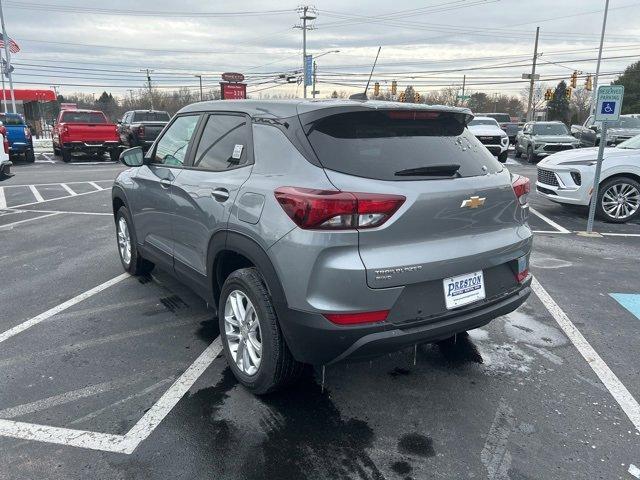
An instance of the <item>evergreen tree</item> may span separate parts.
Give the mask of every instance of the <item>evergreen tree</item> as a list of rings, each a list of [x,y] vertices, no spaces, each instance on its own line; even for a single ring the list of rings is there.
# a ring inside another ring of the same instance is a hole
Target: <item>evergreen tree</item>
[[[640,112],[640,60],[626,68],[622,75],[613,82],[613,85],[623,85],[625,88],[621,114],[628,114]]]
[[[548,101],[547,106],[547,120],[559,120],[568,125],[570,118],[570,109],[569,100],[566,96],[567,85],[564,80],[558,83],[558,84],[554,92],[553,100]]]

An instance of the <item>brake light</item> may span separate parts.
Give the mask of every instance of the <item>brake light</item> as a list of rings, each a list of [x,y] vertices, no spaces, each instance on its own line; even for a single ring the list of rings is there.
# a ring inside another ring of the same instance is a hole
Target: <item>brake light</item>
[[[145,127],[142,125],[140,125],[137,130],[137,134],[139,138],[140,137],[144,138],[145,134]]]
[[[4,152],[7,154],[9,154],[9,144],[8,140],[6,136],[6,132],[7,131],[3,132],[3,142]]]
[[[381,311],[366,312],[342,314],[324,314],[325,317],[334,324],[343,325],[350,325],[366,323],[382,322],[386,320],[389,312],[388,310],[383,310]]]
[[[396,120],[427,120],[436,119],[440,117],[440,113],[432,111],[401,110],[392,110],[387,112],[388,118]]]
[[[521,205],[526,205],[527,201],[527,197],[530,192],[530,181],[527,177],[519,175],[514,175],[512,178],[512,186],[513,190]]]
[[[289,217],[300,227],[304,229],[317,229],[340,230],[360,228],[371,228],[379,226],[386,222],[400,207],[407,198],[397,195],[348,192],[329,190],[321,190],[293,187],[281,187],[274,192],[277,200]]]

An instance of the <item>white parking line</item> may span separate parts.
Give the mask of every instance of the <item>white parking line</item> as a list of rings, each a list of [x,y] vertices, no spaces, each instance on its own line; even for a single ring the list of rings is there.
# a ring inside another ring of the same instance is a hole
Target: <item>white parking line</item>
[[[558,224],[544,215],[542,214],[532,207],[529,207],[530,211],[544,221],[557,230],[558,230],[558,232],[566,234],[571,233],[570,231]]]
[[[42,202],[45,200],[44,199],[35,187],[35,185],[30,185],[28,186],[37,202]]]
[[[12,206],[9,208],[16,209],[20,209],[20,208],[39,204],[54,201],[65,199],[76,198],[71,196],[65,196],[63,197],[59,197],[45,200],[41,201],[33,202]],[[101,188],[102,189],[97,189],[92,191],[80,193],[75,196],[82,196],[99,192],[106,190]]]
[[[50,213],[43,215],[14,222],[8,224],[0,225],[0,231],[3,230],[12,228],[17,225],[26,223],[45,218],[53,216],[60,215],[61,212],[53,212],[55,213]]]
[[[90,212],[72,211],[50,210],[23,209],[19,209],[12,212],[13,213],[33,212],[34,213],[56,213],[63,214],[82,215],[105,216],[113,216],[113,213],[97,212]],[[67,197],[61,197],[64,198],[69,198]]]
[[[77,194],[75,191],[70,188],[67,184],[63,183],[61,183],[60,186],[72,196],[76,196]]]
[[[6,198],[5,195],[4,191],[4,187],[0,187],[0,209],[4,209],[7,208]]]
[[[532,284],[533,290],[559,325],[605,386],[631,421],[636,429],[640,432],[640,405],[637,401],[579,331],[560,307],[534,277]]]
[[[91,185],[98,190],[102,190],[103,188],[98,185],[97,183],[93,182],[87,182]]]
[[[601,235],[606,236],[628,237],[640,237],[640,234],[636,234],[618,233],[601,233]]]
[[[131,276],[127,273],[123,273],[99,285],[76,296],[16,326],[0,334],[0,344],[8,339],[49,318],[106,289]]]

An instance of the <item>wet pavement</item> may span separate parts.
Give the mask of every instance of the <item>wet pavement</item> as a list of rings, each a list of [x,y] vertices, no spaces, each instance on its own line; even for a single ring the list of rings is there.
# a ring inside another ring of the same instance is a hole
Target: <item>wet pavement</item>
[[[51,310],[121,275],[110,211],[109,181],[121,167],[117,165],[65,165],[57,162],[15,167],[16,176],[0,186],[49,184],[64,182],[82,196],[72,195],[62,187],[42,189],[42,203],[32,196],[20,199],[30,211],[12,211],[9,205],[0,214],[2,278],[9,279],[0,292],[0,479],[63,478],[134,479],[146,478],[297,479],[437,479],[441,478],[536,479],[629,479],[629,464],[640,465],[640,433],[609,388],[595,372],[557,320],[558,313],[535,294],[515,312],[450,341],[401,351],[369,362],[332,365],[324,371],[309,368],[300,382],[289,390],[257,398],[236,383],[219,352],[217,321],[199,297],[160,270],[145,278],[124,277],[59,311]],[[568,232],[564,233],[534,214],[530,221],[537,234],[531,268],[540,284],[635,400],[640,399],[640,362],[635,341],[640,319],[610,294],[640,294],[639,237],[580,238],[574,234],[587,219],[531,195],[533,208]],[[613,233],[640,233],[637,225],[596,225]],[[535,168],[512,161],[508,168],[532,177]],[[14,333],[34,318],[33,325]]]

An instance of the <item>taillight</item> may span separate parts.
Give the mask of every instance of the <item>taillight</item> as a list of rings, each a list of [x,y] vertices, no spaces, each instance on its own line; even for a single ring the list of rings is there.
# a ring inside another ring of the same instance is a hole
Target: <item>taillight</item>
[[[137,130],[137,134],[139,138],[140,137],[144,138],[145,134],[145,127],[142,125],[140,125]]]
[[[383,310],[381,311],[366,312],[339,314],[341,313],[329,314],[324,314],[325,317],[334,324],[343,325],[351,325],[365,323],[385,322],[389,312],[388,310]]]
[[[527,177],[519,175],[514,175],[512,178],[512,187],[516,196],[518,199],[520,204],[524,206],[527,202],[527,197],[530,192],[530,181]]]
[[[320,229],[339,230],[361,228],[371,228],[379,226],[386,222],[400,207],[406,199],[404,196],[395,195],[337,191],[331,190],[321,190],[293,187],[280,187],[275,192],[275,197],[289,217],[300,227],[304,229]]]
[[[7,154],[9,154],[9,143],[5,133],[3,133],[3,142],[4,152]]]

